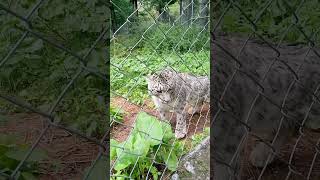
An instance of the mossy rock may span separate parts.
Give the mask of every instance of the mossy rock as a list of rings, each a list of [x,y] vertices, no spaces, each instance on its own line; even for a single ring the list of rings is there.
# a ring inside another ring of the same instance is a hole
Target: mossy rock
[[[203,180],[210,179],[210,158],[208,158],[210,155],[210,139],[211,138],[207,137],[191,152],[182,158],[182,159],[176,173],[172,176],[172,180],[178,180],[190,179]]]

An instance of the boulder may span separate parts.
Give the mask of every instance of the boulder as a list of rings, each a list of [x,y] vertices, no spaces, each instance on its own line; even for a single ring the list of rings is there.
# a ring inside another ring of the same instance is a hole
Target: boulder
[[[209,180],[210,178],[210,137],[206,137],[198,146],[196,146],[194,150],[186,155],[181,159],[180,164],[176,172],[171,176],[171,180],[184,180],[188,179],[199,180]]]

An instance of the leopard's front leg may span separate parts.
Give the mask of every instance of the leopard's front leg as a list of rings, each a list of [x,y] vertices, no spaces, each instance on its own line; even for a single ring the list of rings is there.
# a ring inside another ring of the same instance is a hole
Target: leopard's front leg
[[[169,111],[169,107],[166,105],[162,103],[161,102],[157,97],[153,96],[152,97],[153,101],[160,115],[160,119],[163,121],[168,121],[170,120]]]
[[[177,107],[176,109],[177,117],[176,125],[175,130],[175,136],[177,139],[181,139],[185,137],[187,133],[187,124],[186,113],[187,115],[186,103],[184,103],[180,102]]]
[[[163,121],[170,121],[171,119],[170,115],[168,114],[170,113],[168,109],[164,107],[159,107],[161,108],[157,108],[159,109],[160,119]]]

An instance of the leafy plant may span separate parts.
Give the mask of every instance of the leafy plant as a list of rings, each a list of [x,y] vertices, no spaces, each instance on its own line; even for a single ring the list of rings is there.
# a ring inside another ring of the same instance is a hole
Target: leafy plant
[[[161,69],[169,65],[178,71],[183,72],[190,72],[196,75],[208,75],[210,67],[209,55],[209,51],[191,52],[183,54],[178,55],[167,52],[163,54],[157,55],[150,50],[144,49],[144,50],[132,52],[131,57],[128,58],[114,55],[110,61],[118,67],[111,66],[110,70],[111,82],[111,92],[121,96],[126,97],[132,102],[138,104],[143,104],[145,99],[149,97],[147,88],[147,84],[145,78],[148,74]],[[142,62],[138,61],[134,58],[136,56],[143,61]],[[167,61],[163,61],[163,57],[165,57]]]
[[[158,11],[159,15],[160,14],[163,12],[166,5],[171,5],[175,3],[176,3],[177,0],[145,0],[145,3],[154,8]]]
[[[121,122],[123,121],[123,117],[125,112],[123,109],[117,107],[111,106],[110,107],[110,121],[113,122],[111,121]]]
[[[18,137],[17,137],[10,135],[0,134],[0,172],[10,175],[15,169],[20,162],[21,161],[22,161],[25,155],[29,150],[30,147],[26,145],[17,145],[16,142],[18,141]],[[30,156],[19,170],[15,179],[22,180],[28,180],[37,179],[36,177],[38,173],[37,168],[38,162],[47,158],[46,152],[42,150],[38,149],[35,149]]]
[[[302,32],[297,28],[302,27],[304,32],[309,36],[310,36],[318,30],[320,20],[319,11],[314,7],[319,7],[319,1],[317,0],[304,1],[296,0],[289,1],[281,0],[273,1],[265,11],[260,15],[262,9],[267,6],[268,2],[260,0],[251,0],[249,1],[237,1],[238,5],[246,15],[249,18],[253,21],[259,16],[259,20],[255,22],[257,29],[256,31],[261,35],[277,42],[284,36],[284,41],[291,43],[308,43]],[[254,28],[251,24],[239,10],[234,7],[225,14],[220,28],[225,32],[238,33],[236,34],[247,35],[252,32]],[[214,15],[214,18],[217,19],[221,16],[224,10],[227,6],[227,2],[221,2]],[[297,23],[292,13],[295,12],[298,18]],[[314,38],[318,41],[320,40],[318,35]],[[285,34],[284,34],[287,30],[289,31]],[[292,27],[288,29],[291,25]]]
[[[53,46],[45,41],[33,36],[29,33],[16,50],[0,68],[0,91],[27,103],[44,111],[48,111],[52,106],[72,79],[77,73],[81,65],[78,59],[68,53]],[[108,9],[107,4],[100,1],[77,0],[69,1],[58,0],[56,1],[44,1],[39,8],[32,16],[32,30],[39,33],[42,37],[68,49],[81,57],[87,54],[91,46],[105,28],[108,20]],[[107,117],[105,105],[107,93],[105,90],[106,86],[106,82],[95,74],[83,71],[70,87],[66,94],[56,108],[54,113],[61,119],[66,126],[72,126],[80,130],[88,135],[100,135],[105,132]],[[3,59],[22,35],[25,26],[21,21],[7,13],[0,15],[0,59]],[[90,70],[99,74],[108,72],[104,61],[107,56],[105,43],[99,42],[87,57],[85,62]],[[36,4],[36,0],[13,0],[2,3],[13,11],[17,12],[22,16],[27,15]],[[24,110],[6,102],[0,98],[0,105],[5,110],[11,112],[24,112]]]
[[[118,56],[118,54],[127,55],[125,52],[130,50],[131,47],[135,47],[134,50],[142,50],[141,54],[146,51],[151,52],[156,51],[157,53],[170,54],[173,52],[178,52],[176,53],[183,54],[189,52],[197,52],[210,49],[208,41],[210,35],[208,30],[203,30],[204,27],[200,27],[195,24],[186,29],[185,26],[176,24],[174,25],[163,23],[157,23],[155,26],[153,21],[146,21],[141,20],[134,23],[135,24],[131,27],[134,31],[128,39],[126,35],[120,35],[114,42],[111,47],[111,52],[114,53],[111,57],[115,55]],[[141,37],[143,33],[144,41],[138,41],[143,37]],[[135,43],[140,42],[137,44]],[[148,29],[148,31],[145,30]]]
[[[196,75],[208,75],[210,67],[209,54],[209,31],[204,29],[196,25],[191,26],[186,29],[186,27],[178,24],[173,25],[159,22],[155,24],[153,19],[146,16],[142,15],[137,20],[131,23],[129,34],[119,33],[113,40],[111,44],[111,66],[110,70],[111,82],[111,92],[114,92],[114,95],[128,98],[130,102],[137,104],[142,105],[149,96],[147,92],[147,85],[145,79],[147,75],[168,66],[172,67],[178,71],[183,72],[189,72]]]
[[[133,5],[130,1],[131,0],[116,0],[118,1],[113,1],[111,8],[112,8],[111,10],[113,22],[112,23],[114,32],[120,25],[121,25],[124,23],[134,10]]]
[[[179,142],[175,141],[171,127],[168,123],[157,120],[156,118],[145,113],[142,112],[137,115],[137,119],[132,132],[126,141],[120,143],[115,140],[111,139],[110,159],[114,162],[114,176],[120,176],[113,178],[117,180],[121,179],[121,176],[129,177],[129,173],[133,179],[145,179],[148,171],[150,170],[153,179],[158,179],[160,172],[159,166],[153,163],[152,159],[155,158],[156,162],[164,163],[170,171],[175,171],[178,165],[178,157],[180,157],[183,148]]]
[[[192,139],[191,143],[192,147],[194,147],[201,143],[203,139],[209,136],[210,136],[210,128],[208,127],[206,127],[202,133],[195,134],[190,138]]]

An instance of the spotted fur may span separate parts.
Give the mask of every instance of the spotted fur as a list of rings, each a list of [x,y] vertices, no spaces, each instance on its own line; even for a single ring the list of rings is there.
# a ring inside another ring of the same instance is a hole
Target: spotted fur
[[[183,138],[187,133],[187,125],[186,121],[187,105],[192,106],[194,113],[199,110],[203,103],[209,101],[209,78],[205,76],[198,76],[198,77],[185,73],[178,73],[171,69],[167,68],[146,78],[147,80],[149,93],[152,97],[153,101],[159,112],[162,120],[170,120],[169,111],[172,110],[177,113],[177,122],[175,130],[175,134],[176,138]]]
[[[277,61],[273,62],[278,55],[267,44],[251,41],[248,42],[238,58],[238,53],[245,42],[245,39],[232,39],[225,37],[217,37],[212,43],[211,62],[212,60],[212,82],[211,86],[212,92],[213,106],[212,117],[214,117],[212,124],[212,134],[213,142],[211,146],[213,153],[214,180],[231,180],[240,179],[241,175],[240,159],[241,152],[245,146],[247,135],[253,135],[257,140],[249,157],[251,164],[257,167],[263,167],[271,163],[276,157],[283,144],[296,134],[298,129],[303,127],[310,121],[320,120],[320,104],[310,92],[315,92],[319,95],[316,90],[320,82],[320,59],[313,50],[309,51],[307,47],[289,46],[281,45],[278,49],[280,56]],[[311,107],[310,112],[307,117],[306,114],[311,104],[313,100],[315,102]],[[252,104],[258,92],[262,94],[258,97],[253,105]],[[233,74],[237,68],[241,69],[233,76]],[[268,71],[268,73],[264,80],[264,74]],[[268,66],[273,64],[269,71]],[[294,80],[298,77],[299,83]],[[232,76],[233,80],[228,84]],[[293,70],[298,76],[296,78]],[[227,84],[228,88],[224,91]],[[299,68],[300,64],[304,64]],[[271,153],[274,149],[275,153]]]

